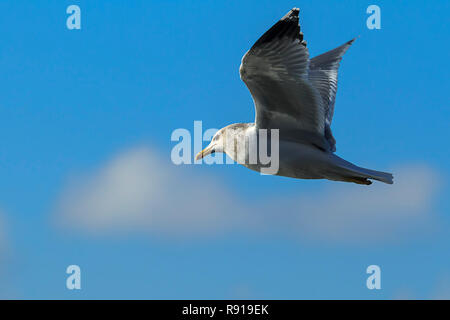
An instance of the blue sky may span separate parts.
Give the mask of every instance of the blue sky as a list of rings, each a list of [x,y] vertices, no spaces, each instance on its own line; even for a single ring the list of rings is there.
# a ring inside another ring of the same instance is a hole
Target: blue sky
[[[0,7],[2,38],[0,54],[0,164],[0,298],[33,298],[216,299],[241,298],[287,299],[333,298],[346,299],[440,298],[450,296],[450,225],[448,123],[448,26],[444,21],[450,6],[448,2],[350,1],[257,1],[172,1],[1,1]],[[219,128],[234,122],[253,122],[254,113],[251,97],[238,75],[240,59],[260,35],[294,6],[300,8],[300,22],[312,57],[359,36],[342,61],[332,130],[337,140],[337,154],[359,165],[395,173],[395,185],[352,186],[328,181],[306,181],[260,175],[237,165],[173,165],[170,160],[171,134],[177,127],[192,130],[194,120],[202,120],[204,128]],[[375,263],[382,269],[382,290],[367,290],[365,269]],[[65,286],[67,265],[80,265],[83,289],[70,291]],[[72,4],[80,5],[82,30],[66,29],[66,7]],[[381,30],[368,30],[366,8],[372,3],[381,7]]]

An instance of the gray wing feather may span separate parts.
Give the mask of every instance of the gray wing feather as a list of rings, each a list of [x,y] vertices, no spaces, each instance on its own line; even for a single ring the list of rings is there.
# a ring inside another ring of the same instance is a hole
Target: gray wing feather
[[[320,93],[325,105],[326,111],[325,113],[327,122],[331,123],[334,111],[335,100],[337,89],[338,69],[343,56],[355,39],[353,39],[332,50],[311,59],[309,66],[309,79],[311,82]]]
[[[337,89],[338,73],[338,69],[343,56],[355,39],[353,39],[330,51],[315,57],[310,60],[308,77],[313,86],[318,90],[323,101],[325,116],[325,123],[324,134],[332,148],[332,152],[336,151],[336,141],[333,136],[331,130],[331,124],[334,112],[334,108]]]
[[[256,114],[255,124],[259,128],[286,128],[310,131],[322,135],[324,131],[325,116],[321,98],[317,89],[312,86],[308,77],[309,65],[309,54],[299,26],[298,9],[294,8],[263,35],[243,57],[240,69],[241,78],[246,84],[252,95],[255,104]]]

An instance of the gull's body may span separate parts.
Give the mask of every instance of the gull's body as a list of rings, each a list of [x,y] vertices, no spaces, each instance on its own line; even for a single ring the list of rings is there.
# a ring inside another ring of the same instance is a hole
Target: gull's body
[[[304,179],[325,179],[363,184],[371,184],[370,179],[391,183],[393,178],[391,174],[362,168],[352,164],[335,155],[335,140],[331,131],[331,123],[333,115],[337,84],[338,67],[343,55],[354,39],[337,48],[311,59],[298,23],[299,10],[294,8],[262,36],[244,56],[240,68],[240,74],[252,95],[256,112],[255,123],[240,123],[230,125],[220,130],[213,138],[210,145],[198,155],[197,159],[214,152],[224,152],[236,161],[252,170],[259,171],[268,166],[258,162],[248,161],[251,150],[248,146],[237,148],[237,143],[247,140],[256,141],[259,149],[261,129],[271,130],[276,128],[279,133],[279,167],[277,175]],[[269,151],[271,139],[267,139],[268,147]]]

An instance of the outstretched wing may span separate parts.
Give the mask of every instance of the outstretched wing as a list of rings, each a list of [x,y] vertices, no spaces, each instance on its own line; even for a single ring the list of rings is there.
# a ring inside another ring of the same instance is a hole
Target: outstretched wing
[[[331,145],[333,151],[336,151],[335,144],[336,142],[331,131],[331,124],[334,111],[335,100],[337,89],[338,69],[343,56],[355,39],[353,39],[330,51],[315,57],[310,60],[308,76],[310,81],[319,92],[322,99],[325,112],[325,137]]]
[[[308,76],[309,66],[309,54],[299,26],[299,9],[294,8],[264,34],[243,57],[240,69],[241,78],[247,86],[254,100],[256,115],[255,123],[258,128],[279,128],[311,132],[320,135],[324,135],[325,111],[320,93],[311,84]]]

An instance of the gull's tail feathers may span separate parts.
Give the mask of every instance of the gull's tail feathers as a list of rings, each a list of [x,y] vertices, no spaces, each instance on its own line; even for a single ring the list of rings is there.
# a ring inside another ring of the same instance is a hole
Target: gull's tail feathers
[[[337,168],[336,173],[339,177],[338,180],[368,185],[372,183],[370,180],[375,180],[389,184],[393,184],[393,175],[390,173],[368,169],[357,166],[336,156],[337,163],[338,167]]]
[[[361,178],[365,181],[363,182],[368,182],[370,183],[363,183],[366,184],[371,184],[368,179],[376,180],[379,181],[383,182],[387,184],[393,184],[393,175],[390,173],[379,171],[364,168],[358,167],[358,171],[359,175],[364,176]]]

